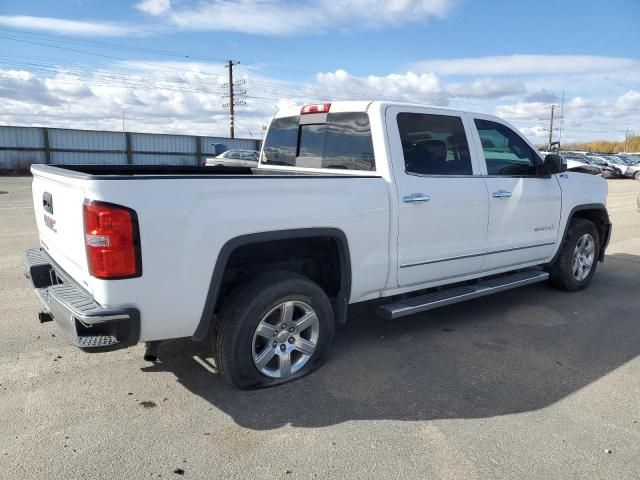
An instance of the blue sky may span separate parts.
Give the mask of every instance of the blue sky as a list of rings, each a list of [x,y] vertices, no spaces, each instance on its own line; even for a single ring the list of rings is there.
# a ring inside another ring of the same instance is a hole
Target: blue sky
[[[536,141],[543,139],[547,104],[565,102],[564,124],[566,139],[621,138],[626,130],[640,131],[640,0],[611,0],[607,2],[553,1],[508,2],[493,0],[354,0],[330,1],[228,0],[34,1],[3,0],[0,6],[0,97],[9,108],[0,113],[0,123],[45,124],[91,128],[118,128],[124,110],[130,129],[192,133],[225,133],[227,123],[220,95],[225,71],[220,62],[230,57],[241,61],[236,74],[247,81],[247,106],[239,109],[238,122],[245,131],[257,132],[273,111],[282,103],[347,98],[383,98],[465,108],[503,115]]]

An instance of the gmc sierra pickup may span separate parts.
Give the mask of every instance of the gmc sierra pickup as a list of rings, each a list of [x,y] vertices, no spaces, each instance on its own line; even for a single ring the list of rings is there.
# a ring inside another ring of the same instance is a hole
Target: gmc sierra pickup
[[[542,158],[532,144],[507,123],[492,116],[439,108],[374,101],[326,103],[279,111],[270,123],[257,168],[33,165],[33,196],[40,246],[25,253],[26,271],[43,305],[40,321],[54,320],[70,333],[76,345],[87,352],[105,351],[180,337],[210,339],[219,371],[238,388],[255,388],[286,382],[307,374],[320,364],[331,343],[335,324],[346,322],[348,304],[378,299],[377,313],[391,319],[545,280],[562,290],[575,291],[587,287],[607,246],[611,228],[606,208],[607,184],[601,177],[569,172],[557,154]]]

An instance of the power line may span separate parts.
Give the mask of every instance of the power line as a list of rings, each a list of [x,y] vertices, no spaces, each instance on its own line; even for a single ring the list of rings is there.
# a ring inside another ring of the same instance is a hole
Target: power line
[[[204,84],[188,84],[187,88],[180,83],[162,79],[151,79],[147,78],[143,79],[113,74],[105,74],[97,72],[88,72],[80,70],[70,69],[60,70],[45,65],[27,64],[31,72],[64,74],[63,78],[59,76],[53,78],[57,83],[80,84],[87,86],[102,86],[116,88],[149,89],[173,91],[182,93],[217,94],[217,92],[211,90],[212,87]],[[0,60],[0,64],[7,63],[6,61]],[[1,71],[0,76],[6,76]]]
[[[169,57],[182,58],[190,60],[199,59],[199,60],[212,61],[218,63],[227,61],[220,57],[216,57],[164,49],[156,49],[118,43],[93,40],[80,39],[61,35],[56,36],[32,32],[18,32],[8,29],[0,29],[0,32],[7,32],[14,37],[19,36],[25,37],[29,39],[34,37],[38,40],[43,39],[55,42],[94,46],[115,50],[119,50],[137,52]],[[246,62],[245,60],[244,65],[270,70],[278,70],[302,74],[316,75],[317,71],[310,71],[299,68],[265,62]]]
[[[9,37],[0,34],[0,38],[3,39],[46,47],[88,55],[97,56],[103,58],[119,60],[120,61],[130,62],[132,60],[122,57],[75,49],[39,42]],[[184,68],[171,67],[173,66],[152,63],[136,60],[135,62],[139,64],[151,66],[162,69],[168,69],[181,72],[185,72]],[[220,75],[211,73],[201,72],[202,74],[209,75],[220,78]]]

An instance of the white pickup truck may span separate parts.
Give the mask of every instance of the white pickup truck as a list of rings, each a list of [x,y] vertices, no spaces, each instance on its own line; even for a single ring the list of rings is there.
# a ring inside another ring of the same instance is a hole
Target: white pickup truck
[[[327,103],[280,111],[272,118],[257,168],[33,165],[33,197],[41,247],[26,251],[26,272],[43,304],[40,321],[54,320],[71,334],[76,345],[86,351],[104,351],[181,337],[210,340],[220,372],[238,388],[254,388],[282,383],[306,375],[320,364],[331,343],[335,324],[347,321],[347,305],[377,299],[377,313],[391,319],[549,279],[554,286],[571,292],[587,286],[604,255],[611,229],[606,207],[607,183],[601,177],[567,172],[559,156],[540,157],[535,147],[506,122],[490,116],[440,108],[374,101]]]

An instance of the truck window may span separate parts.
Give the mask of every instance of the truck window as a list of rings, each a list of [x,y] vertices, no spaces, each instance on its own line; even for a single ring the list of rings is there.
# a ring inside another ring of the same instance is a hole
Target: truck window
[[[347,112],[343,113],[328,113],[325,123],[299,125],[299,116],[274,119],[268,131],[261,161],[266,165],[284,165],[311,168],[322,168],[375,171],[375,164],[370,127],[368,116],[365,112]]]
[[[413,113],[398,113],[397,120],[403,151],[406,172],[410,174],[427,175],[473,175],[468,144],[463,124],[461,118],[456,116]]]
[[[297,144],[298,140],[298,127],[299,117],[295,116],[293,117],[277,118],[272,121],[268,131],[263,150],[262,163],[273,165],[295,166]]]
[[[536,163],[537,155],[519,135],[509,128],[499,123],[475,118],[475,124],[479,134],[483,150],[488,173],[490,175],[513,176],[529,176],[537,174]]]

